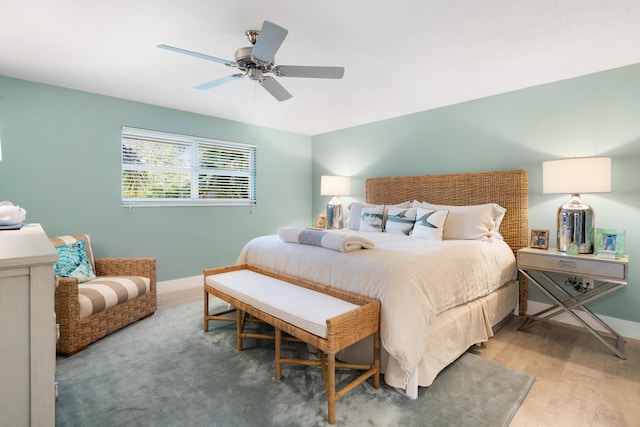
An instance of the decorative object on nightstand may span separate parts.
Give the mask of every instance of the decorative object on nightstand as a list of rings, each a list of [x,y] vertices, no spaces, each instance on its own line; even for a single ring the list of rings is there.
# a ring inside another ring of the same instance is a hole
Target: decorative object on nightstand
[[[567,252],[569,245],[576,244],[579,254],[593,253],[594,241],[593,243],[594,214],[593,209],[581,200],[580,193],[604,193],[611,192],[611,157],[586,157],[549,161],[543,162],[543,193],[568,193],[572,195],[569,201],[558,209],[557,226],[557,251]]]
[[[532,228],[531,233],[530,246],[531,248],[546,249],[548,248],[549,230],[533,229]]]
[[[578,246],[575,242],[571,242],[567,247],[566,253],[569,255],[577,255],[579,254],[579,250]]]
[[[595,244],[595,253],[598,257],[612,259],[624,257],[625,253],[625,230],[607,229],[598,228],[596,229]]]
[[[342,205],[336,196],[348,196],[350,193],[350,178],[347,176],[321,176],[321,195],[326,196],[333,196],[333,197],[327,206],[327,214],[326,229],[338,229],[342,228]]]
[[[523,330],[543,321],[564,313],[569,315],[582,325],[604,345],[619,357],[625,359],[623,337],[584,305],[588,303],[626,286],[628,282],[628,257],[613,259],[603,259],[591,254],[569,255],[555,251],[524,248],[517,252],[517,269],[524,276],[555,304],[529,316],[518,330]],[[590,324],[597,324],[601,329],[613,335],[615,346],[609,342],[610,336],[602,334]],[[568,277],[564,286],[556,280],[558,274]]]
[[[327,221],[327,215],[325,214],[319,214],[317,220],[316,224],[314,228],[319,229],[324,229],[326,225]]]

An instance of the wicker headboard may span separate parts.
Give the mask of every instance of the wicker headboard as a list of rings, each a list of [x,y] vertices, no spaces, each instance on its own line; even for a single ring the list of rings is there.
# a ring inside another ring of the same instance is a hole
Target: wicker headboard
[[[520,249],[528,245],[528,182],[527,171],[521,170],[503,171],[436,175],[368,178],[365,182],[366,202],[373,204],[395,204],[410,200],[426,201],[435,204],[462,205],[473,205],[494,202],[507,209],[500,228],[500,232],[515,254]],[[521,286],[520,297],[520,310],[526,309],[527,294],[526,283]]]

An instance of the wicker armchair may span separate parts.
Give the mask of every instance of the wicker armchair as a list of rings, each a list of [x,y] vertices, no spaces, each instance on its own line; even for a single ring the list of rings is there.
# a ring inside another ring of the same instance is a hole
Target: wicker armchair
[[[156,275],[156,258],[97,258],[91,259],[97,279],[104,279],[135,276],[149,279],[149,290],[143,294],[85,317],[80,317],[79,288],[78,278],[57,277],[57,287],[55,293],[55,309],[59,331],[59,339],[56,349],[57,353],[68,356],[72,355],[84,349],[90,344],[107,335],[136,321],[153,315],[157,308]],[[74,235],[73,237],[84,236],[88,243],[88,235]],[[56,241],[61,238],[52,238],[52,242],[57,246]],[[88,245],[87,253],[91,254],[90,246]]]

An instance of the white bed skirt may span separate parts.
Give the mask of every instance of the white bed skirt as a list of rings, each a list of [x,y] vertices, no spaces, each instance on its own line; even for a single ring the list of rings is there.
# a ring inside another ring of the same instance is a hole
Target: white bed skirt
[[[429,328],[430,334],[428,342],[438,343],[433,346],[429,346],[418,368],[417,375],[417,386],[428,386],[432,384],[438,373],[465,352],[470,346],[487,341],[493,334],[492,328],[512,312],[517,304],[519,287],[517,281],[512,281],[490,294],[466,304],[452,308],[438,315],[433,319]],[[406,390],[409,379],[396,360],[390,357],[383,347],[381,353],[381,369],[386,383],[396,388],[405,389],[409,396],[417,395],[417,390]],[[341,351],[337,356],[340,360],[352,363],[370,363],[373,341],[372,336]]]

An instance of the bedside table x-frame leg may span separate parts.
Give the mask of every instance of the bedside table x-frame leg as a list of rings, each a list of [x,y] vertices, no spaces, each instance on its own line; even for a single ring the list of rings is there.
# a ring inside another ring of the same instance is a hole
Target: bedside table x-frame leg
[[[576,295],[571,294],[547,274],[541,271],[537,271],[545,280],[566,297],[563,301],[546,288],[537,280],[529,274],[526,270],[520,269],[520,272],[525,276],[550,299],[556,303],[552,306],[529,316],[523,325],[518,328],[518,330],[523,330],[542,321],[550,319],[558,315],[566,312],[581,324],[604,345],[622,359],[626,359],[624,352],[624,339],[618,333],[584,305],[616,290],[626,285],[626,283],[619,283],[605,282],[584,293]],[[614,346],[604,338],[600,332],[595,329],[573,311],[573,310],[580,307],[585,314],[613,335],[616,340],[616,345]]]

